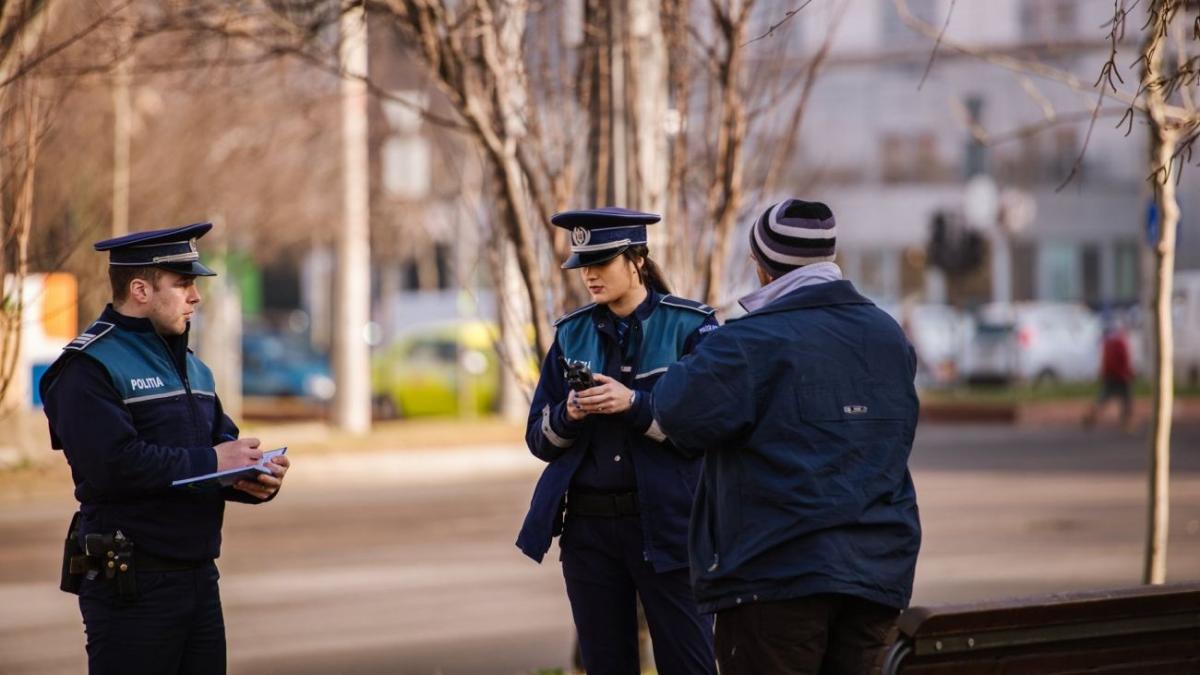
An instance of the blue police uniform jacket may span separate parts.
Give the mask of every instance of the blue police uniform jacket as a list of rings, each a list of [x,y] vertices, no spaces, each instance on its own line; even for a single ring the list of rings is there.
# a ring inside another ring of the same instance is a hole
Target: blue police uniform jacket
[[[124,316],[109,306],[85,332],[70,343],[44,376],[40,384],[54,448],[63,450],[69,462],[82,515],[81,534],[123,532],[138,549],[162,558],[198,563],[218,557],[225,500],[259,504],[261,500],[232,488],[201,490],[171,488],[171,481],[216,471],[215,444],[238,437],[238,427],[223,413],[210,370],[187,348],[187,335],[160,337],[148,320]]]
[[[555,340],[544,361],[529,415],[526,440],[533,455],[548,463],[537,484],[516,545],[527,555],[540,563],[555,536],[561,533],[568,489],[620,488],[624,475],[634,483],[628,489],[637,492],[644,543],[644,557],[659,573],[687,566],[686,537],[689,514],[700,471],[700,453],[688,456],[675,450],[653,423],[651,388],[668,366],[690,351],[718,326],[712,309],[700,303],[652,291],[630,317],[625,354],[620,351],[612,313],[605,306],[587,305],[557,320]],[[587,364],[593,372],[608,374],[636,392],[635,404],[626,412],[613,415],[591,415],[575,422],[565,416],[569,391],[559,357]],[[621,470],[596,469],[607,465]],[[613,463],[618,456],[629,461]]]
[[[678,447],[705,449],[705,467],[692,518],[689,544],[693,585],[702,611],[713,612],[746,602],[787,599],[822,593],[848,594],[897,608],[908,606],[920,541],[920,527],[913,483],[907,465],[918,417],[918,401],[913,384],[916,355],[897,322],[858,293],[848,281],[834,281],[797,289],[725,326],[661,378],[654,390],[655,418]]]

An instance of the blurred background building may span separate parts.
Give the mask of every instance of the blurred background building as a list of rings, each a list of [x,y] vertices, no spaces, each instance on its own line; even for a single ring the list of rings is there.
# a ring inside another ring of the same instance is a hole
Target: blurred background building
[[[1089,139],[1087,127],[1098,97],[962,54],[950,44],[968,45],[987,58],[1019,57],[1047,62],[1091,85],[1110,47],[1101,26],[1111,17],[1112,3],[1101,0],[1006,0],[983,3],[957,3],[932,69],[924,76],[931,57],[931,39],[907,26],[892,0],[849,3],[803,128],[798,182],[812,181],[843,223],[839,245],[846,274],[876,299],[895,302],[912,295],[965,308],[991,300],[1084,302],[1093,307],[1134,304],[1141,298],[1149,265],[1144,258],[1151,199],[1146,168],[1148,137],[1143,126],[1115,128],[1125,106],[1106,100]],[[948,286],[936,267],[927,264],[932,222],[937,212],[963,213],[969,179],[982,175],[975,197],[991,222],[971,223],[995,244],[990,254]],[[1198,185],[1195,172],[1185,171],[1178,268],[1200,267],[1199,215],[1189,202]],[[820,44],[838,3],[824,3],[797,16],[796,38],[808,45]],[[940,29],[950,8],[948,0],[909,0],[908,6],[916,17]],[[1008,249],[999,265],[992,261],[998,247]]]
[[[667,215],[653,242],[680,294],[701,297],[707,252],[729,241],[714,303],[730,314],[755,280],[746,260],[745,226],[766,204],[789,195],[829,202],[840,224],[839,260],[848,278],[909,326],[908,307],[937,306],[941,315],[1012,302],[1083,303],[1095,312],[1143,304],[1152,267],[1147,244],[1156,224],[1147,177],[1148,134],[1140,120],[1119,126],[1126,104],[1105,98],[1092,126],[1100,68],[1109,52],[1110,0],[1000,0],[966,3],[943,0],[835,0],[805,4],[768,0],[756,4],[745,31],[745,185],[727,237],[714,233],[712,198],[720,82],[701,63],[678,79],[652,36],[678,29],[666,3],[567,1],[528,7],[523,73],[542,124],[530,143],[562,142],[561,158],[547,164],[546,202],[568,208],[608,201],[659,209]],[[212,359],[242,341],[241,359],[218,364],[249,395],[289,394],[326,402],[336,393],[327,355],[334,341],[335,236],[343,226],[339,75],[321,57],[337,49],[337,3],[278,3],[268,16],[311,28],[304,58],[281,58],[214,30],[171,31],[173,4],[134,3],[124,21],[87,37],[89,62],[62,71],[53,124],[42,149],[29,259],[31,272],[66,272],[78,279],[78,324],[96,316],[107,293],[103,266],[87,244],[110,235],[124,212],[127,228],[146,229],[209,219],[218,223],[206,251],[223,269],[198,320],[199,349]],[[426,326],[435,348],[415,348],[414,355],[442,360],[443,379],[463,403],[464,359],[478,363],[464,336],[445,338],[447,323],[497,322],[505,299],[524,303],[496,200],[496,176],[396,18],[379,11],[369,18],[370,323],[358,331],[381,359],[412,360],[392,347]],[[1184,170],[1177,268],[1200,268],[1196,172]],[[572,277],[557,277],[555,241],[539,230],[534,243],[553,312],[577,301]],[[689,47],[701,52],[721,40],[717,26],[699,5],[690,8]],[[524,363],[538,355],[485,348],[491,368],[529,380]],[[62,36],[93,19],[97,9],[72,6],[58,11]],[[1074,83],[1004,65],[1013,59],[1066,71]],[[679,147],[688,173],[668,184],[664,156]],[[230,313],[244,318],[244,328],[229,334],[211,328],[231,323]],[[772,155],[781,145],[792,149],[772,176]],[[962,351],[971,333],[964,328],[947,349]],[[43,366],[49,344],[24,351]],[[1120,47],[1132,55],[1139,34],[1132,30]],[[932,47],[948,16],[940,46]]]

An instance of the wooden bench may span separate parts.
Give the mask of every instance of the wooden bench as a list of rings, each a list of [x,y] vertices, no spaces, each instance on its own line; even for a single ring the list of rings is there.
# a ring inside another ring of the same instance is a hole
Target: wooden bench
[[[894,641],[880,659],[881,675],[1019,675],[1080,673],[1173,675],[1200,674],[1200,583],[1191,583],[1057,594],[972,604],[911,608],[900,615]]]

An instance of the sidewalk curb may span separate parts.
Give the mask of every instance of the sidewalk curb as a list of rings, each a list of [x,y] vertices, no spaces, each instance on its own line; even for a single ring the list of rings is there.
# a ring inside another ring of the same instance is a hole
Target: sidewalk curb
[[[1080,426],[1085,414],[1093,404],[1093,399],[1078,399],[1040,401],[984,403],[971,401],[957,402],[949,401],[922,401],[920,411],[920,424],[984,423],[1013,425],[1021,427],[1071,427]],[[1175,423],[1200,423],[1200,398],[1175,398],[1172,418]],[[1149,398],[1135,399],[1132,418],[1134,426],[1143,426],[1149,424],[1152,407]],[[1110,401],[1097,424],[1101,426],[1118,424],[1118,412],[1116,403]]]

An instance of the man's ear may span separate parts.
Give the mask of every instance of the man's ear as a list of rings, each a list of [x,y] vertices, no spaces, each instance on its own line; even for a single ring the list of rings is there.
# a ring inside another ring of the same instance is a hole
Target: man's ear
[[[148,301],[152,289],[149,281],[140,278],[136,278],[130,281],[129,294],[130,298],[138,302],[144,303]]]

